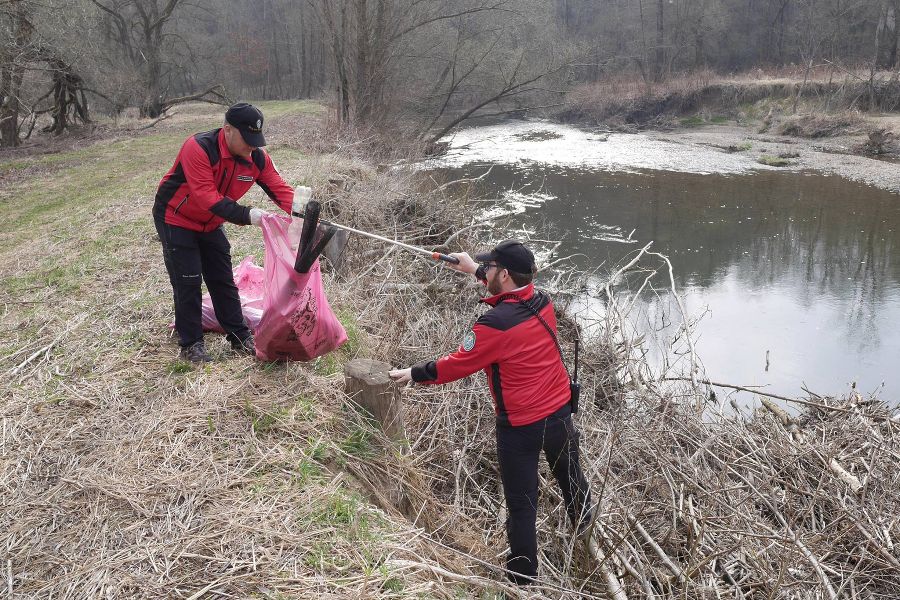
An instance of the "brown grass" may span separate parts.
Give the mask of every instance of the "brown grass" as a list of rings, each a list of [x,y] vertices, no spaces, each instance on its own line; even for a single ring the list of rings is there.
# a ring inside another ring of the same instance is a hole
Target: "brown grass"
[[[814,114],[847,111],[895,111],[900,109],[900,81],[896,73],[884,72],[875,73],[870,82],[870,72],[860,69],[847,69],[818,65],[807,74],[804,69],[790,67],[763,70],[757,69],[740,74],[722,75],[706,70],[677,74],[661,82],[645,82],[637,73],[611,75],[598,82],[579,86],[568,94],[566,106],[557,116],[568,121],[603,123],[615,127],[669,127],[677,116],[708,113],[735,118],[762,118],[774,103],[780,110],[794,112],[794,100],[800,114]]]

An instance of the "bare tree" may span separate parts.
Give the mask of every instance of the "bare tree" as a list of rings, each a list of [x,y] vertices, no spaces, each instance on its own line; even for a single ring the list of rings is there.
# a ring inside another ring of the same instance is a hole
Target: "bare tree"
[[[226,103],[227,99],[223,87],[214,85],[203,91],[178,97],[169,97],[169,90],[163,84],[175,66],[164,61],[163,51],[170,36],[166,31],[182,0],[90,0],[105,16],[106,34],[119,48],[121,55],[139,75],[143,87],[140,102],[140,116],[155,118],[176,104],[193,100],[204,100],[216,103]]]
[[[409,55],[425,48],[411,45],[411,40],[424,31],[432,31],[441,24],[464,17],[483,16],[499,12],[511,12],[512,0],[309,0],[317,9],[329,36],[339,118],[341,122],[365,123],[380,121],[391,104],[392,92],[389,88],[399,70],[410,66]]]

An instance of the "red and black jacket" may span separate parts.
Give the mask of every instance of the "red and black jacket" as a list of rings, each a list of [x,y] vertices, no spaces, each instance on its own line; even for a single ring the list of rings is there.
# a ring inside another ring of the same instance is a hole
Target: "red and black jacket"
[[[164,215],[165,223],[199,232],[213,231],[225,221],[243,225],[250,224],[250,208],[236,203],[254,183],[260,186],[270,198],[289,214],[292,208],[293,190],[280,176],[267,153],[261,147],[254,150],[249,161],[230,154],[222,129],[196,134],[185,141],[173,166],[160,181],[154,205],[154,216]]]
[[[481,370],[485,372],[494,401],[498,425],[522,426],[535,422],[553,413],[570,401],[569,378],[553,338],[532,312],[518,301],[508,297],[510,293],[518,296],[540,314],[555,333],[556,323],[553,305],[546,293],[535,290],[532,283],[521,289],[480,300],[494,307],[478,319],[458,350],[436,361],[425,362],[412,366],[412,379],[418,383],[441,384],[460,379]]]

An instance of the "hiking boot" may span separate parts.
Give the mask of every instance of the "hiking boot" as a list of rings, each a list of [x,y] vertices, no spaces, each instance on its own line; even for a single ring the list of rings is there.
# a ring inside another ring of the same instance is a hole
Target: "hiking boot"
[[[180,358],[195,364],[200,364],[208,362],[212,362],[213,359],[207,354],[204,343],[202,340],[181,348]]]
[[[248,335],[242,339],[231,339],[231,348],[236,352],[250,356],[255,356],[256,354],[254,339],[252,335]]]

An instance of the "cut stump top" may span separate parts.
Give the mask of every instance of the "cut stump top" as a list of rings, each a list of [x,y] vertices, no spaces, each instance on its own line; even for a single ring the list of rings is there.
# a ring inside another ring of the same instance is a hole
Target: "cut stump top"
[[[387,373],[392,367],[387,363],[369,359],[354,359],[346,364],[344,371],[345,375],[352,378],[363,381],[366,385],[388,385],[392,381]]]

